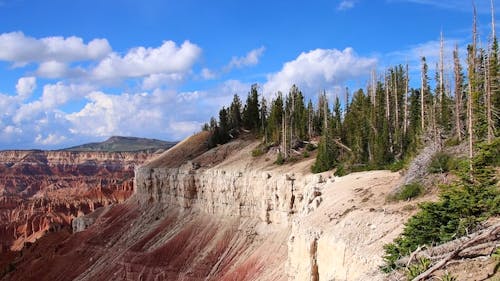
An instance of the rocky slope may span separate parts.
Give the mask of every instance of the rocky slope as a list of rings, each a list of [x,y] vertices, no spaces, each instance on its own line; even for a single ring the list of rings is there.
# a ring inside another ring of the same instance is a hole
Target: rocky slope
[[[203,132],[179,144],[159,157],[136,169],[133,195],[122,204],[104,206],[91,214],[74,220],[74,234],[67,230],[50,233],[22,252],[11,264],[5,280],[27,280],[36,276],[37,280],[306,280],[384,280],[378,268],[382,261],[382,246],[401,232],[402,224],[414,210],[417,202],[387,203],[386,196],[401,179],[399,174],[386,171],[356,173],[340,178],[332,177],[330,173],[314,175],[309,172],[313,158],[289,165],[275,166],[270,159],[276,158],[275,152],[256,158],[251,157],[251,151],[258,145],[258,141],[241,139],[208,151],[204,147],[207,136]]]
[[[135,166],[142,163],[152,155],[143,152],[139,153],[80,152],[60,151],[0,151],[0,247],[4,251],[9,250],[20,250],[26,242],[33,242],[47,232],[58,230],[62,227],[70,225],[74,218],[89,213],[102,206],[125,201],[132,194],[134,170]]]

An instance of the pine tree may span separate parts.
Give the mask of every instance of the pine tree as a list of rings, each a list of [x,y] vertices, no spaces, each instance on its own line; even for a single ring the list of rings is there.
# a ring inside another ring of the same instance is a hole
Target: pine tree
[[[233,100],[229,108],[229,127],[232,135],[236,136],[238,131],[240,128],[242,124],[242,119],[241,115],[242,105],[241,101],[238,95],[236,93],[233,97]]]
[[[283,98],[281,92],[278,92],[277,97],[271,103],[271,108],[268,119],[268,127],[267,131],[269,135],[269,141],[273,144],[280,144],[282,139],[281,133],[282,129],[283,107]]]
[[[249,93],[248,94],[246,103],[243,112],[243,125],[246,129],[251,130],[257,133],[261,125],[260,118],[260,108],[259,101],[258,86],[257,84],[253,84]]]
[[[328,102],[324,93],[323,96],[323,103],[322,101],[323,109],[322,107],[324,119],[323,124],[323,133],[321,137],[320,142],[318,146],[318,153],[314,164],[311,169],[315,173],[323,172],[332,169],[335,165],[337,156],[335,149],[333,145],[333,138],[334,138],[332,130],[328,122],[329,117],[328,110]]]

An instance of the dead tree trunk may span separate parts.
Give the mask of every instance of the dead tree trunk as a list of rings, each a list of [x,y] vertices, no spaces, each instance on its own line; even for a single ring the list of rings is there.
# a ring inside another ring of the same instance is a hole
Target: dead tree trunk
[[[390,144],[389,149],[390,152],[393,153],[393,140],[392,131],[391,129],[392,125],[390,121],[390,107],[389,90],[390,86],[389,82],[389,78],[387,76],[387,72],[385,75],[385,91],[386,111],[385,109],[386,116],[386,120],[388,129],[389,143]]]
[[[473,106],[474,91],[475,91],[476,76],[475,71],[476,73],[476,53],[477,31],[477,27],[476,22],[477,18],[476,9],[475,5],[473,3],[473,39],[472,48],[470,51],[468,65],[469,63],[469,86],[468,109],[468,124],[469,146],[469,161],[470,175],[472,176],[473,172],[473,168],[472,159],[474,155],[473,147],[474,143],[473,124],[474,117]]]
[[[424,110],[425,106],[425,102],[426,82],[426,77],[425,79],[426,73],[426,66],[425,57],[423,57],[422,60],[422,64],[421,83],[421,91],[420,95],[421,101],[420,100],[421,106],[421,126],[422,134],[425,130],[425,114]]]
[[[462,106],[462,90],[463,92],[462,85],[463,85],[461,69],[459,56],[458,49],[458,45],[455,45],[455,49],[453,53],[454,64],[455,88],[454,94],[455,96],[455,124],[456,134],[459,142],[463,141],[462,140],[462,124],[461,120]]]
[[[405,86],[404,105],[404,109],[403,128],[403,133],[405,137],[407,132],[408,114],[408,99],[409,85],[409,81],[408,64],[406,64],[406,69]]]

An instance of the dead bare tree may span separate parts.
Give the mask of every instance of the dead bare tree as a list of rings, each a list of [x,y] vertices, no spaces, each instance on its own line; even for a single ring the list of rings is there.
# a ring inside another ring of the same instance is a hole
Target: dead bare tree
[[[425,94],[427,86],[426,75],[426,62],[425,57],[422,57],[422,63],[421,82],[421,91],[420,95],[421,101],[420,100],[421,106],[421,129],[423,133],[425,130]]]
[[[463,90],[462,86],[463,84],[462,69],[460,63],[458,45],[457,43],[453,52],[454,66],[455,89],[454,93],[455,97],[455,124],[456,134],[459,142],[463,141],[462,140],[462,124],[461,118],[462,108],[462,98]]]
[[[408,99],[409,85],[409,81],[408,62],[406,65],[405,85],[404,104],[404,108],[403,127],[403,133],[405,136],[407,132],[408,114]]]

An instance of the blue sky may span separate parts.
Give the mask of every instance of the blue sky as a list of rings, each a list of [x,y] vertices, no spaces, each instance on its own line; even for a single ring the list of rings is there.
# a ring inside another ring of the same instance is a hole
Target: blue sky
[[[451,50],[456,43],[464,50],[469,41],[472,21],[471,1],[467,0],[385,0],[239,1],[235,0],[197,1],[124,0],[120,1],[64,0],[33,1],[23,0],[0,0],[0,149],[23,149],[36,148],[55,149],[92,141],[101,141],[112,135],[122,135],[174,140],[179,140],[199,130],[201,126],[237,93],[244,98],[252,83],[258,83],[263,94],[269,98],[278,91],[287,92],[292,84],[297,84],[307,97],[315,99],[319,91],[326,90],[332,97],[347,85],[353,90],[366,87],[369,73],[374,69],[380,73],[389,66],[409,61],[413,86],[418,87],[419,56],[428,56],[432,77],[439,49],[439,35],[442,30],[445,36],[446,64],[451,64]],[[477,0],[479,28],[482,44],[486,45],[490,34],[490,0]]]

